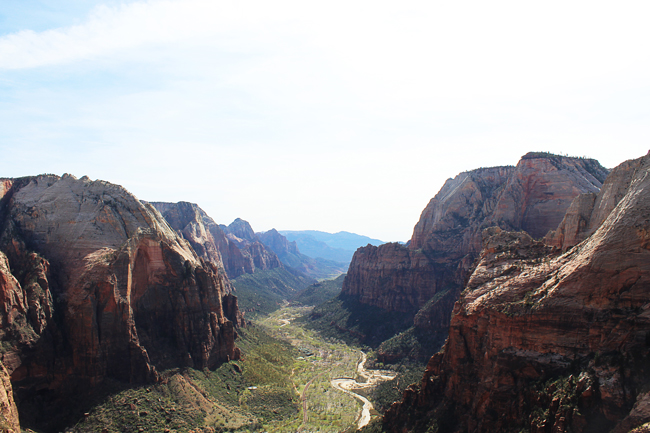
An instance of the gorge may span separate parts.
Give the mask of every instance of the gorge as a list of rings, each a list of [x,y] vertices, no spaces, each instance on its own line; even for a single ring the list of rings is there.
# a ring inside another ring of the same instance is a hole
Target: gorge
[[[427,360],[420,382],[411,384],[381,418],[375,411],[365,432],[630,432],[650,421],[650,321],[648,317],[650,205],[650,155],[627,161],[610,171],[591,159],[532,152],[523,156],[517,165],[471,170],[448,180],[423,211],[409,242],[362,246],[355,252],[346,275],[332,282],[315,280],[336,276],[345,270],[338,262],[306,256],[278,230],[256,233],[244,219],[220,226],[195,203],[142,202],[120,186],[70,175],[46,175],[0,180],[0,329],[1,353],[0,428],[15,431],[26,427],[45,432],[62,430],[78,423],[75,431],[136,431],[152,427],[174,431],[293,431],[307,428],[334,431],[356,431],[357,421],[347,408],[358,404],[331,387],[364,370],[357,366],[358,352],[342,342],[371,351],[371,364],[395,367]],[[192,400],[184,406],[170,396],[181,391]],[[199,414],[176,423],[182,409]],[[118,422],[106,415],[120,412],[132,417]],[[362,375],[345,380],[362,389]],[[372,394],[354,397],[373,400]],[[105,391],[117,383],[118,391]]]

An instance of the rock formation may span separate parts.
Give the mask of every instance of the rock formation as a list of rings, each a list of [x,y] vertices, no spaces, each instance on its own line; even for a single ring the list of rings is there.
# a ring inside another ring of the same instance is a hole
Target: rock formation
[[[244,274],[250,274],[258,270],[267,270],[282,266],[280,261],[273,252],[269,251],[256,239],[252,229],[246,221],[238,219],[232,224],[233,230],[251,239],[242,239],[231,233],[227,226],[220,226],[197,205],[192,203],[182,202],[175,203],[153,202],[151,204],[158,209],[166,220],[183,238],[188,240],[198,255],[219,267],[224,269],[229,278],[236,278]],[[246,234],[246,227],[250,229]]]
[[[636,161],[630,160],[621,164],[610,173],[603,185],[600,194],[589,193],[578,196],[572,203],[557,229],[547,234],[545,242],[560,248],[564,251],[584,240],[598,228],[627,191],[636,167]]]
[[[484,168],[462,173],[447,182],[424,210],[414,230],[412,240],[405,246],[395,243],[359,248],[353,258],[343,286],[343,295],[357,297],[361,302],[391,311],[405,312],[413,315],[416,325],[446,332],[452,308],[482,247],[482,230],[487,227],[498,226],[506,230],[524,230],[536,238],[543,237],[549,230],[557,228],[572,200],[581,193],[597,193],[608,172],[595,160],[565,157],[543,153],[528,153],[515,166]]]
[[[565,252],[535,240],[525,233],[506,232],[496,227],[484,230],[484,248],[452,315],[448,339],[442,351],[431,357],[420,385],[408,388],[401,403],[396,403],[385,416],[385,427],[392,432],[446,431],[451,432],[627,432],[650,419],[650,396],[647,391],[650,384],[650,302],[650,155],[624,164],[613,171],[597,196],[577,196],[560,226],[566,227],[580,215],[586,216],[582,224],[573,224],[568,244],[593,231],[585,240]]]
[[[226,236],[230,245],[226,248],[223,244],[219,245],[220,250],[230,252],[227,256],[233,264],[235,268],[239,262],[245,262],[243,267],[239,268],[243,271],[233,270],[232,279],[244,273],[253,273],[257,270],[268,270],[282,267],[282,262],[273,251],[267,248],[258,238],[250,225],[247,221],[238,218],[228,226],[220,225]],[[233,247],[237,248],[239,255],[233,251]],[[240,254],[244,260],[239,259]]]
[[[122,187],[84,177],[43,175],[35,177],[3,180],[0,206],[0,284],[2,359],[10,372],[19,403],[43,401],[41,390],[46,387],[54,397],[86,390],[108,378],[129,382],[155,381],[160,369],[176,366],[211,368],[221,362],[240,356],[235,344],[235,328],[241,320],[235,297],[230,294],[226,278],[216,266],[198,256],[187,241],[179,237],[154,207],[139,201]],[[48,408],[40,421],[57,410],[56,401],[47,401]]]
[[[0,361],[0,432],[7,433],[20,433],[20,427],[18,413],[14,400],[12,387],[9,375],[7,371]]]
[[[171,203],[163,202],[151,202],[150,204],[158,210],[172,228],[177,231],[180,236],[188,241],[198,256],[220,268],[225,271],[225,268],[219,246],[229,244],[225,234],[214,220],[205,213],[197,204],[186,202]],[[225,247],[226,256],[229,250]]]

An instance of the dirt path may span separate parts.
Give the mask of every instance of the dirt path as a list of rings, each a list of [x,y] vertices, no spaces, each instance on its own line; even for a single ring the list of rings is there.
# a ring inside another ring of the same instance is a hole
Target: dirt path
[[[370,421],[371,417],[370,411],[374,409],[372,403],[366,398],[354,392],[353,389],[362,389],[376,386],[379,382],[393,379],[397,373],[387,371],[377,370],[366,370],[364,366],[367,359],[366,353],[361,352],[361,358],[357,366],[357,372],[358,376],[365,378],[366,382],[359,383],[355,379],[349,378],[336,378],[331,380],[331,385],[336,389],[353,396],[361,401],[363,405],[360,417],[359,418],[357,428],[360,429],[367,425]]]

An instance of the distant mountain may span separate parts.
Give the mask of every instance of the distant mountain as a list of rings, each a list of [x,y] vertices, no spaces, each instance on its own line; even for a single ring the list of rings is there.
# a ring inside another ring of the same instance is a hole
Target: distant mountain
[[[345,272],[347,269],[348,262],[340,262],[327,259],[320,257],[315,258],[301,253],[295,241],[290,241],[276,230],[273,229],[266,232],[256,234],[257,238],[269,249],[275,253],[285,265],[293,268],[301,272],[310,277],[318,279],[326,279],[333,278]]]
[[[354,253],[358,248],[369,244],[377,246],[383,244],[383,241],[365,236],[343,231],[334,234],[315,230],[295,231],[284,230],[278,232],[283,235],[290,241],[295,241],[301,252],[306,255],[314,258],[318,257],[335,261],[349,263]]]

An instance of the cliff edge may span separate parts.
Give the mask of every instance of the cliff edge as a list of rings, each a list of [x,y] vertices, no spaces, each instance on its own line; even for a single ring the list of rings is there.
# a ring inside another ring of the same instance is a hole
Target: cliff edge
[[[480,259],[454,308],[447,341],[442,351],[431,357],[420,385],[408,388],[401,403],[395,403],[385,416],[385,427],[392,432],[448,431],[453,432],[626,432],[650,420],[650,395],[647,391],[650,384],[650,306],[649,300],[650,277],[650,156],[624,163],[614,170],[595,199],[584,228],[601,222],[585,240],[564,252],[533,239],[525,233],[513,233],[494,228],[486,230]],[[583,197],[578,197],[571,208],[576,209]]]

